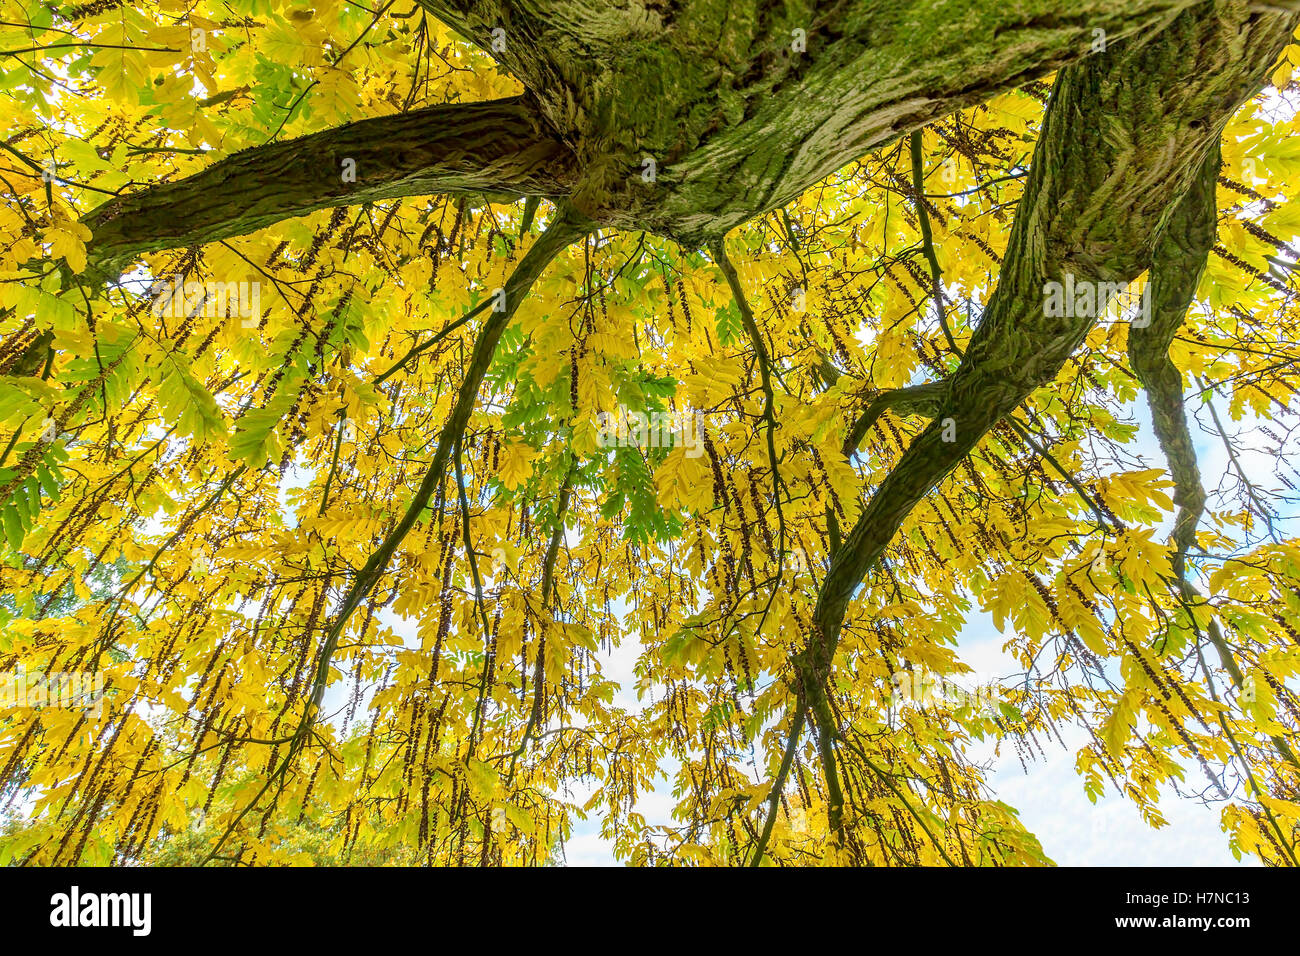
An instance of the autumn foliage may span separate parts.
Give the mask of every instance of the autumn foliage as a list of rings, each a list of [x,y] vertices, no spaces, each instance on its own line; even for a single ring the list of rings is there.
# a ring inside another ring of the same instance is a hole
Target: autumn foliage
[[[102,675],[104,692],[93,708],[0,700],[0,863],[555,864],[579,821],[594,820],[616,855],[629,863],[1045,865],[1049,855],[986,781],[975,752],[1038,757],[1076,727],[1079,788],[1123,794],[1157,827],[1164,799],[1214,802],[1232,851],[1293,866],[1300,837],[1300,543],[1294,535],[1300,347],[1300,147],[1295,38],[1224,127],[1204,182],[1209,247],[1191,250],[1183,305],[1145,367],[1137,316],[1164,254],[1106,303],[1053,378],[977,434],[938,391],[958,374],[1008,262],[1053,86],[1050,75],[926,124],[707,244],[598,223],[559,197],[439,193],[342,203],[207,242],[144,249],[103,273],[93,239],[117,196],[184,178],[266,144],[430,106],[514,98],[525,87],[419,5],[238,0],[27,7],[6,0],[0,29],[0,471],[0,673]],[[826,578],[919,435],[943,448],[945,428],[973,448],[904,508],[884,554],[851,582],[841,628],[828,640]],[[963,641],[992,624],[1019,672],[974,696],[912,693],[922,674],[963,685]],[[671,792],[673,819],[647,822],[637,800]],[[1151,438],[1149,405],[1165,418],[1180,459]]]

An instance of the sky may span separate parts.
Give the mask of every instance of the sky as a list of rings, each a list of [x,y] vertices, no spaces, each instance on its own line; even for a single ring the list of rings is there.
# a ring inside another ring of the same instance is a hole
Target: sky
[[[1037,836],[1048,857],[1061,866],[1258,866],[1252,856],[1236,861],[1219,826],[1219,807],[1208,807],[1166,791],[1159,805],[1169,824],[1157,830],[1146,825],[1132,804],[1109,788],[1093,805],[1084,793],[1083,779],[1075,771],[1075,754],[1089,739],[1085,729],[1063,725],[1059,729],[1066,745],[1042,739],[1044,753],[1024,766],[1009,745],[996,755],[990,746],[970,753],[973,760],[992,764],[987,780],[996,797],[1019,811],[1022,822]],[[959,638],[959,655],[974,671],[969,683],[1023,671],[1000,647],[1007,636],[998,632],[990,616],[974,610]],[[1248,416],[1234,424],[1220,400],[1217,411],[1232,436],[1239,461],[1250,478],[1267,489],[1278,486],[1271,473],[1276,460],[1259,446],[1254,427],[1268,423]],[[573,835],[564,848],[569,866],[621,866],[601,834],[598,811],[584,821],[575,821]],[[633,713],[643,706],[636,696],[634,665],[642,649],[631,637],[623,646],[599,653],[603,676],[620,684],[615,703]],[[1203,480],[1214,508],[1214,492],[1231,467],[1221,438],[1204,433],[1192,419],[1192,430]],[[1126,449],[1143,459],[1139,467],[1164,467],[1164,459],[1153,434],[1144,399],[1129,404],[1128,413],[1139,425],[1139,433]],[[664,764],[669,777],[640,799],[636,808],[650,825],[671,824],[673,764]],[[409,646],[418,646],[417,623],[383,611],[380,618],[404,638]],[[324,711],[340,716],[352,686],[343,681],[328,691]],[[287,499],[288,490],[305,484],[309,476],[294,470],[281,490],[283,514],[292,515]],[[566,795],[580,806],[592,790],[574,788]],[[1171,513],[1156,531],[1156,539],[1164,539],[1172,528]],[[1189,414],[1200,404],[1193,395],[1188,402]]]
[[[1227,836],[1220,828],[1218,806],[1208,807],[1165,790],[1159,808],[1169,823],[1157,830],[1144,823],[1135,806],[1110,788],[1093,804],[1085,794],[1083,779],[1075,772],[1075,755],[1089,738],[1084,728],[1061,726],[1061,735],[1067,746],[1043,740],[1044,755],[1024,766],[1011,747],[1003,747],[1000,756],[984,751],[974,756],[993,760],[988,782],[996,797],[1019,811],[1022,822],[1037,836],[1047,856],[1060,866],[1259,866],[1258,861],[1246,855],[1238,862],[1229,850]],[[959,656],[979,675],[1010,675],[1023,670],[1001,647],[1006,637],[997,631],[990,616],[974,611],[959,638]],[[596,814],[577,824],[564,850],[570,866],[622,866],[601,834]],[[641,647],[631,643],[601,655],[603,674],[623,687],[615,702],[634,711],[641,706],[631,689],[635,683],[633,668]],[[1202,433],[1193,420],[1192,429],[1204,484],[1211,495],[1231,465],[1220,438]],[[1140,400],[1129,407],[1141,430],[1128,449],[1140,455],[1146,467],[1163,467],[1164,460],[1154,436],[1145,402]],[[1247,476],[1266,487],[1275,487],[1271,456],[1254,447],[1247,433],[1233,443]],[[665,780],[655,791],[642,797],[636,808],[650,825],[672,823],[671,782]],[[1220,402],[1218,410],[1230,434],[1262,423],[1249,417],[1232,424]],[[1156,532],[1163,539],[1172,528],[1172,514]]]
[[[1143,821],[1133,804],[1109,789],[1093,805],[1084,793],[1083,779],[1075,771],[1075,754],[1089,739],[1085,729],[1063,725],[1059,729],[1067,747],[1043,739],[1044,754],[1024,766],[1009,745],[994,755],[991,747],[971,755],[973,759],[992,762],[988,782],[997,798],[1018,810],[1022,821],[1038,838],[1048,857],[1061,866],[1258,866],[1251,856],[1237,862],[1228,848],[1227,837],[1219,827],[1219,807],[1208,807],[1166,791],[1159,806],[1169,825],[1154,830]],[[975,672],[970,681],[1021,672],[1022,668],[1000,648],[1006,637],[997,631],[990,616],[975,610],[959,638],[959,655]],[[1248,416],[1232,423],[1221,400],[1217,409],[1234,442],[1238,457],[1249,478],[1268,489],[1278,485],[1271,473],[1276,460],[1257,445],[1256,426],[1268,423]],[[600,834],[600,818],[595,811],[588,820],[575,822],[573,834],[564,849],[569,866],[621,866]],[[603,676],[620,684],[615,703],[633,713],[642,707],[636,696],[634,666],[642,647],[629,637],[623,646],[599,653]],[[1214,508],[1214,491],[1231,468],[1227,452],[1218,436],[1204,433],[1192,419],[1192,430],[1203,480]],[[1144,399],[1129,404],[1128,413],[1139,425],[1139,433],[1126,449],[1142,458],[1141,467],[1164,467],[1164,459],[1153,434]],[[672,824],[671,779],[678,765],[664,765],[669,777],[640,799],[636,808],[650,825]],[[409,646],[419,646],[415,620],[403,620],[385,610],[380,617],[406,639]],[[327,714],[343,709],[350,686],[345,682],[330,689],[324,705]],[[592,789],[573,788],[567,796],[581,806]],[[1153,537],[1164,539],[1173,527],[1170,514]],[[306,482],[306,476],[294,473],[281,493]],[[1200,404],[1194,396],[1188,402],[1189,414]]]
[[[1218,811],[1167,794],[1160,806],[1170,825],[1155,831],[1144,823],[1133,805],[1110,790],[1093,805],[1084,793],[1083,779],[1074,771],[1074,754],[1087,738],[1085,730],[1062,728],[1062,735],[1070,749],[1044,741],[1045,756],[1024,768],[1009,746],[994,761],[995,768],[988,781],[998,798],[1020,811],[1021,820],[1038,837],[1048,857],[1061,866],[1219,866],[1254,865],[1251,857],[1238,864],[1228,849],[1226,835],[1219,829]],[[564,852],[570,866],[622,866],[600,835],[599,819],[593,814],[587,822],[577,823]],[[984,635],[960,643],[963,657],[977,673],[1011,673],[1020,669],[1001,649],[1002,640],[989,619]],[[656,791],[641,798],[636,807],[650,825],[671,823],[671,784],[665,780]],[[602,662],[607,675],[628,688],[633,684],[632,667],[639,649],[617,649]],[[635,706],[635,696],[620,698],[619,703]]]

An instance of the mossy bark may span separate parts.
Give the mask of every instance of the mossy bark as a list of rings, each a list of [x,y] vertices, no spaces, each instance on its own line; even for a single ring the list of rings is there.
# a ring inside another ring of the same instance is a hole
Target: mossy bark
[[[908,513],[981,439],[986,432],[1037,388],[1052,381],[1095,322],[1094,317],[1047,317],[1043,287],[1072,273],[1076,281],[1129,283],[1151,266],[1157,237],[1216,145],[1229,118],[1258,89],[1298,23],[1294,12],[1254,12],[1243,2],[1200,4],[1158,34],[1129,41],[1059,72],[994,293],[931,422],[879,486],[832,562],[815,611],[823,636],[820,654],[833,654],[847,606],[868,569],[879,558]],[[944,442],[944,419],[955,423],[955,441]],[[825,672],[829,657],[815,668]]]
[[[1172,569],[1180,580],[1184,573],[1185,555],[1195,541],[1195,533],[1207,499],[1201,482],[1193,440],[1184,410],[1182,375],[1167,353],[1191,303],[1215,239],[1218,213],[1216,186],[1221,159],[1218,143],[1209,152],[1189,189],[1166,222],[1156,249],[1147,294],[1150,299],[1150,325],[1129,330],[1128,347],[1130,365],[1145,390],[1155,433],[1175,485],[1174,501],[1178,509],[1173,535],[1176,550]]]
[[[644,229],[698,246],[787,201],[834,171],[901,134],[1091,54],[1098,42],[1161,29],[1193,0],[1073,0],[1063,12],[1059,0],[851,0],[777,3],[773,0],[526,0],[422,0],[427,9],[491,53],[528,88],[523,98],[466,106],[447,106],[360,122],[333,131],[243,151],[196,175],[112,201],[89,216],[92,258],[108,267],[139,253],[240,235],[317,209],[405,195],[462,193],[563,198],[599,225]],[[357,182],[344,183],[338,169],[346,156],[357,160]]]
[[[573,201],[587,216],[616,226],[649,230],[698,246],[759,214],[788,202],[812,184],[897,136],[1049,72],[1129,35],[1166,26],[1191,0],[1023,0],[884,0],[776,2],[772,0],[631,0],[604,4],[569,0],[421,0],[424,6],[491,52],[533,92],[552,127],[577,153],[582,176]],[[647,183],[641,174],[646,157],[656,162],[656,181]]]
[[[571,152],[546,128],[527,99],[516,98],[469,105],[446,105],[354,123],[338,129],[239,152],[197,174],[110,201],[84,219],[93,232],[91,254],[100,272],[110,272],[142,253],[205,243],[248,233],[320,209],[413,195],[432,194],[485,194],[507,201],[524,195],[560,198],[572,191],[577,176]]]

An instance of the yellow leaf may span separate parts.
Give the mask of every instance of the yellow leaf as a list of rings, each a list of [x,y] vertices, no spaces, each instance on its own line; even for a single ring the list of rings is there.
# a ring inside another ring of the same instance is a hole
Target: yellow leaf
[[[538,452],[526,443],[511,439],[502,450],[498,468],[498,477],[507,489],[514,490],[527,481],[533,472],[533,460]]]
[[[664,508],[678,507],[693,511],[702,511],[712,504],[712,477],[707,458],[701,454],[691,454],[685,445],[674,449],[654,475],[657,502]]]
[[[488,764],[470,757],[466,766],[466,778],[471,790],[481,799],[488,799],[492,797],[499,784],[499,777],[495,769]]]
[[[85,242],[91,238],[90,229],[76,221],[63,221],[45,231],[44,238],[51,246],[51,254],[55,257],[64,259],[74,274],[79,274],[84,270],[86,263]]]

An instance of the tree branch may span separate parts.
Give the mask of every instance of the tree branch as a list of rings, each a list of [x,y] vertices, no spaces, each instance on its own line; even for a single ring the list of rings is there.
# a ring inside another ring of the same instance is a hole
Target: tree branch
[[[918,414],[933,418],[941,403],[947,387],[947,380],[942,380],[885,391],[876,396],[851,428],[844,444],[845,455],[850,455],[857,452],[870,429],[884,412],[891,409],[902,415]]]
[[[94,233],[88,247],[93,273],[110,277],[141,253],[205,243],[244,234],[321,209],[414,195],[443,194],[483,194],[508,200],[521,195],[566,196],[574,178],[572,153],[544,129],[543,121],[523,97],[470,104],[451,104],[355,122],[332,130],[241,151],[179,181],[153,186],[102,205],[82,220]],[[345,181],[345,162],[349,160],[356,180]]]
[[[1186,554],[1195,543],[1197,527],[1208,499],[1200,477],[1194,444],[1184,409],[1183,378],[1167,352],[1192,302],[1217,232],[1217,181],[1221,160],[1218,143],[1207,153],[1193,181],[1165,223],[1156,246],[1147,294],[1150,310],[1150,324],[1129,328],[1128,350],[1131,367],[1145,390],[1154,430],[1175,484],[1174,500],[1178,510],[1171,539],[1176,548],[1170,562],[1174,580],[1169,583],[1199,637],[1202,631],[1192,612],[1193,605],[1206,605],[1205,599],[1186,576]],[[1242,689],[1245,677],[1216,619],[1210,616],[1205,633],[1235,688]],[[1280,755],[1299,770],[1300,762],[1285,739],[1273,734],[1269,738]],[[1245,769],[1250,770],[1221,714],[1219,719]],[[1236,455],[1229,444],[1229,456]]]
[[[748,865],[753,868],[759,866],[765,853],[773,831],[782,794],[805,723],[805,707],[801,694],[791,713],[791,724],[781,762],[772,783],[768,801],[768,810],[763,827]]]
[[[539,643],[534,666],[534,695],[532,707],[518,748],[510,754],[511,764],[508,779],[514,779],[515,761],[524,751],[540,719],[544,700],[545,673],[544,669],[546,628],[554,582],[554,572],[565,529],[565,518],[571,497],[573,481],[576,475],[577,465],[576,460],[567,472],[561,487],[556,508],[555,522],[543,561],[540,595]]]
[[[1178,508],[1173,534],[1176,550],[1173,561],[1174,576],[1183,579],[1186,552],[1195,542],[1196,529],[1207,499],[1201,482],[1193,441],[1185,415],[1183,378],[1167,352],[1185,317],[1214,242],[1217,226],[1216,186],[1221,154],[1217,143],[1206,156],[1190,188],[1171,213],[1156,248],[1146,294],[1151,319],[1147,326],[1131,325],[1128,336],[1129,363],[1145,391],[1155,433],[1175,484],[1174,501]]]
[[[831,564],[814,615],[824,653],[834,654],[843,618],[855,590],[915,505],[979,442],[986,432],[1040,386],[1052,380],[1095,323],[1095,317],[1045,316],[1044,285],[1069,273],[1087,282],[1129,283],[1148,267],[1153,253],[1152,225],[1161,223],[1184,192],[1229,118],[1257,89],[1296,26],[1295,15],[1243,15],[1236,6],[1218,2],[1184,13],[1166,30],[1143,42],[1129,41],[1062,71],[1058,76],[996,288],[958,369],[951,375],[939,416],[955,419],[956,440],[944,442],[941,419],[927,427],[877,489]],[[1105,115],[1106,124],[1080,124],[1077,117]],[[1169,157],[1191,157],[1181,164]]]
[[[826,772],[834,772],[828,710],[816,706],[826,689],[846,610],[869,569],[881,556],[909,513],[993,426],[1037,388],[1053,380],[1095,322],[1095,316],[1050,316],[1044,306],[1045,284],[1071,274],[1086,282],[1129,283],[1151,264],[1154,231],[1180,198],[1234,111],[1255,92],[1296,26],[1295,15],[1246,15],[1235,5],[1215,2],[1182,14],[1168,29],[1150,38],[1113,45],[1111,51],[1062,70],[1056,81],[997,285],[957,370],[949,378],[936,419],[916,439],[874,493],[830,564],[814,612],[813,638],[794,660],[813,705]],[[827,778],[829,801],[836,804],[837,780]],[[1106,116],[1106,123],[1080,124],[1078,117]],[[957,434],[944,436],[943,418],[952,418]]]
[[[480,330],[458,396],[439,436],[431,464],[402,518],[357,573],[329,623],[317,660],[310,695],[291,745],[278,768],[268,776],[268,783],[284,773],[301,749],[306,736],[318,716],[328,682],[331,660],[350,618],[382,578],[396,550],[442,484],[454,446],[460,441],[477,401],[479,391],[493,358],[498,342],[524,297],[547,265],[575,239],[585,234],[588,226],[566,207],[522,258],[504,286],[506,309],[492,312]],[[265,791],[266,787],[237,815],[208,855],[217,853],[245,815]]]
[[[961,354],[949,328],[943,300],[942,283],[942,273],[937,257],[924,192],[922,134],[919,129],[911,133],[909,142],[911,159],[915,207],[922,235],[922,248],[930,268],[931,276],[930,296],[933,302],[940,327],[951,350],[957,355]]]

